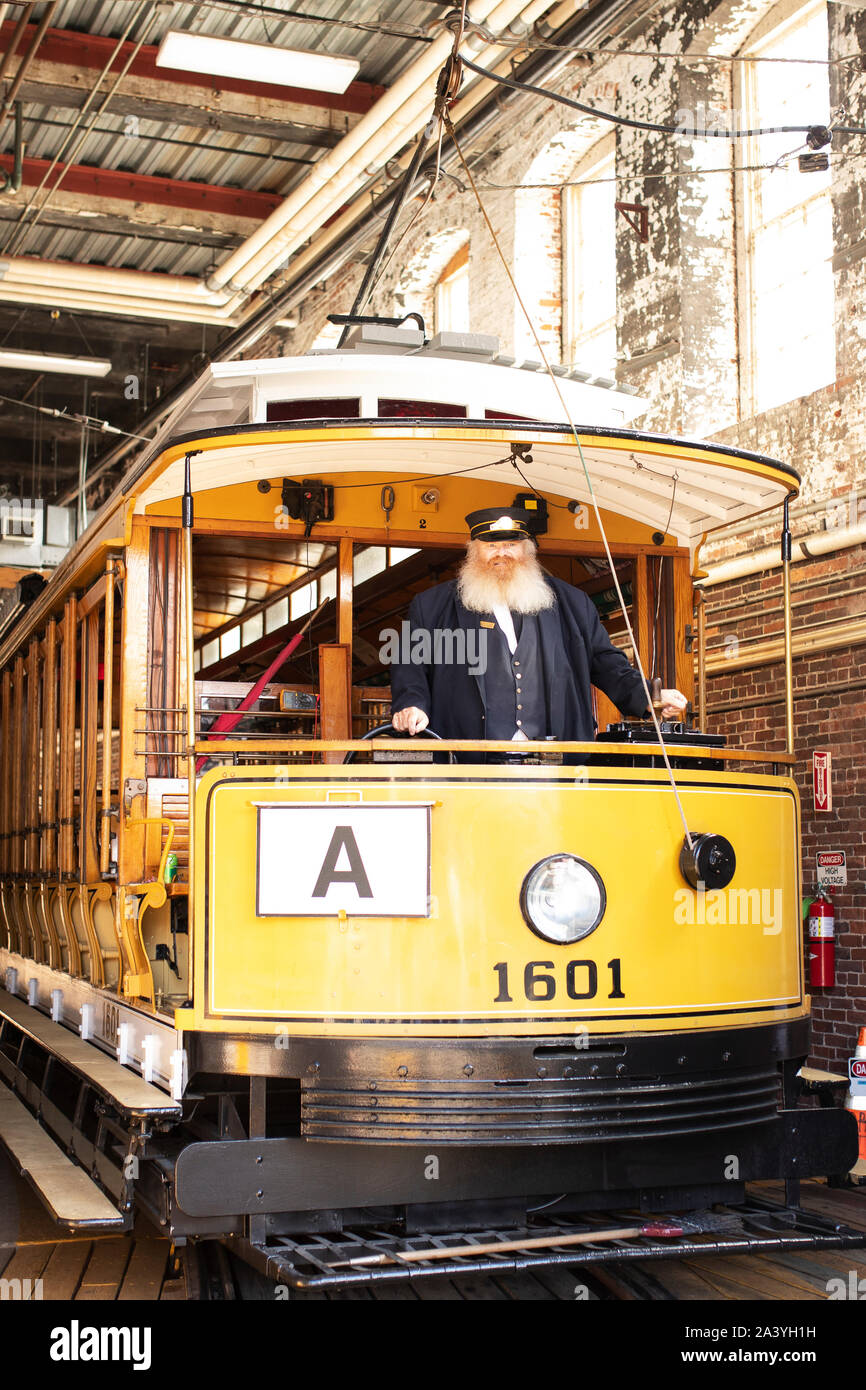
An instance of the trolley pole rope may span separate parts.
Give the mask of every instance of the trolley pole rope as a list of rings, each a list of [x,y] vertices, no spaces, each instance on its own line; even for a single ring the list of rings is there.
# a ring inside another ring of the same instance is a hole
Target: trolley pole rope
[[[577,429],[557,378],[553,372],[533,320],[521,296],[459,143],[448,110],[443,108],[442,119],[452,140],[489,233],[540,355],[541,359],[556,392],[576,444],[614,585],[634,652],[635,659],[680,816],[689,850],[692,851],[692,840],[659,722],[653,703],[647,680],[619,581]]]

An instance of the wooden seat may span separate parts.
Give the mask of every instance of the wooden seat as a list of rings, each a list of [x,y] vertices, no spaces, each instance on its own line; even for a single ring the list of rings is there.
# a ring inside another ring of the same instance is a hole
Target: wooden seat
[[[0,989],[0,1021],[6,1019],[30,1037],[39,1045],[77,1072],[117,1108],[131,1118],[147,1117],[180,1118],[180,1104],[85,1041],[6,991]]]
[[[5,1086],[0,1086],[0,1140],[20,1172],[33,1186],[55,1220],[71,1229],[104,1230],[125,1228],[125,1219],[84,1171],[65,1155],[20,1101]]]

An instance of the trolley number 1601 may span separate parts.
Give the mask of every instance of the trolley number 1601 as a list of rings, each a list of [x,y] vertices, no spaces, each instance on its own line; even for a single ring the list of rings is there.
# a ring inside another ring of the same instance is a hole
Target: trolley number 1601
[[[523,992],[526,1000],[532,1002],[544,1002],[553,1000],[557,993],[557,976],[549,972],[555,970],[555,962],[550,960],[535,960],[527,963],[523,970]],[[599,969],[593,960],[572,960],[567,963],[565,974],[565,993],[569,999],[577,1001],[592,999],[597,996],[599,987]],[[499,989],[493,1003],[508,1003],[513,1002],[509,981],[509,966],[507,962],[499,962],[492,968],[498,977]],[[610,999],[623,999],[625,995],[622,989],[621,959],[615,958],[606,963],[610,974],[611,988],[606,997]]]

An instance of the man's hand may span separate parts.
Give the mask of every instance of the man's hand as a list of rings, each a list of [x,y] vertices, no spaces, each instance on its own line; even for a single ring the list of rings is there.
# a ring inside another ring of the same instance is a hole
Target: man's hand
[[[688,699],[682,693],[675,689],[662,689],[661,694],[662,705],[660,713],[660,717],[666,720],[676,719],[685,714]]]
[[[414,735],[424,730],[429,725],[429,719],[426,713],[417,707],[407,707],[392,715],[391,723],[395,730]]]

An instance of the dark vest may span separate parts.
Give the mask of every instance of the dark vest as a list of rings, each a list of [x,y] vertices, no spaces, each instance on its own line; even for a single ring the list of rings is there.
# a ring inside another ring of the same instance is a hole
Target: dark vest
[[[518,729],[530,739],[544,739],[547,734],[547,712],[539,640],[537,615],[512,615],[518,642],[513,657],[505,636],[497,622],[493,629],[488,629],[487,666],[484,678],[486,709],[485,737],[489,739],[510,740]]]

